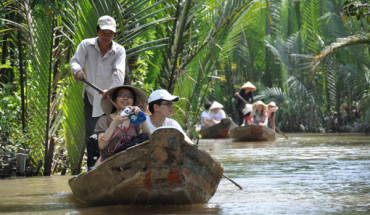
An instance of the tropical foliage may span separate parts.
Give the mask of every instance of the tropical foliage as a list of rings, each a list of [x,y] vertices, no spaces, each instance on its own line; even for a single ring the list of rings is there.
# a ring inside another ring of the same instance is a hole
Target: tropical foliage
[[[67,158],[72,174],[79,173],[84,157],[84,127],[81,84],[76,84],[69,70],[69,60],[81,40],[95,36],[96,22],[99,16],[107,14],[116,18],[119,29],[114,39],[126,48],[128,66],[125,82],[142,88],[149,94],[153,89],[164,88],[182,97],[176,106],[176,117],[192,137],[196,133],[195,129],[203,104],[208,100],[216,100],[224,105],[226,112],[238,122],[234,94],[244,82],[250,81],[258,87],[255,99],[262,99],[267,103],[274,100],[278,105],[277,124],[280,129],[287,131],[352,131],[348,128],[355,128],[359,131],[369,131],[370,112],[369,81],[369,5],[366,1],[284,0],[149,0],[91,1],[85,0],[45,1],[25,0],[21,1],[9,0],[0,4],[0,89],[1,102],[0,107],[0,145],[4,152],[14,153],[19,150],[29,151],[31,163],[35,166],[40,162],[44,163],[42,170],[44,175],[51,174],[51,163],[56,171],[56,163]]]

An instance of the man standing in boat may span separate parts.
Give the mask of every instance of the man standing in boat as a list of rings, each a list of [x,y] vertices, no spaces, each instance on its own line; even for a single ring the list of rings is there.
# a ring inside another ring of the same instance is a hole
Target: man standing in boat
[[[125,76],[125,66],[126,52],[124,47],[113,41],[114,36],[116,32],[116,22],[111,16],[103,16],[99,18],[96,31],[97,37],[83,40],[78,46],[76,52],[70,61],[70,67],[77,82],[82,78],[94,84],[103,90],[104,94],[109,89],[114,87],[123,85]],[[100,116],[104,113],[100,106],[100,101],[103,96],[89,86],[84,85],[83,93],[85,125],[85,142],[87,150],[87,164],[88,170],[92,167],[99,156],[99,149],[97,145],[97,141],[90,140],[90,137],[93,133],[96,124]]]
[[[149,97],[148,101],[149,105],[149,110],[152,114],[147,117],[147,122],[149,126],[151,133],[158,128],[164,126],[168,126],[176,128],[183,133],[185,137],[185,141],[189,143],[194,144],[189,137],[185,133],[180,125],[176,120],[169,118],[173,116],[174,112],[174,107],[173,109],[174,102],[178,102],[179,98],[178,96],[171,95],[167,90],[163,89],[159,89],[152,92]]]

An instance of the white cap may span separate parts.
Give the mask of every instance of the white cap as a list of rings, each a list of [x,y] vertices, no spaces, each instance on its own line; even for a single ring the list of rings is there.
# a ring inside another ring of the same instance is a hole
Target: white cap
[[[217,108],[218,108],[222,109],[224,106],[216,101],[214,101],[211,106],[210,109],[211,110]]]
[[[116,30],[116,23],[115,19],[109,16],[105,15],[105,16],[100,17],[98,21],[98,26],[99,24],[100,29],[105,30],[110,30],[114,32],[115,34]]]
[[[160,90],[156,90],[151,93],[148,100],[148,103],[150,103],[157,100],[162,99],[168,101],[175,101],[175,102],[179,100],[179,97],[177,96],[171,95],[167,90],[163,89],[158,89]]]

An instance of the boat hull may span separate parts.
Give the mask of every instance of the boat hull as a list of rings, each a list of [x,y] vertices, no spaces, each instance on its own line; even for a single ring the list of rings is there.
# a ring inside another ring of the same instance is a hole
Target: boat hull
[[[230,138],[229,130],[232,128],[237,127],[237,125],[233,122],[231,118],[223,118],[220,123],[201,130],[199,132],[200,136],[201,134],[202,139],[211,139],[226,138]]]
[[[246,126],[242,126],[234,128],[230,130],[230,135],[233,139],[241,141],[272,141],[276,139],[276,132],[269,128],[265,126],[253,125],[248,125]]]
[[[84,173],[69,180],[69,185],[75,197],[81,201],[90,204],[108,205],[109,204],[182,204],[205,203],[213,196],[222,177],[223,173],[223,168],[221,163],[215,160],[206,152],[184,141],[184,135],[176,129],[172,128],[158,129],[152,134],[147,142],[138,145],[130,148],[111,157],[91,171]]]

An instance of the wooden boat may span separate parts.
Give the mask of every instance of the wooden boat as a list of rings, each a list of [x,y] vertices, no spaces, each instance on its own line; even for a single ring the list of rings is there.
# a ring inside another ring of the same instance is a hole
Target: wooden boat
[[[276,132],[270,128],[266,127],[267,126],[251,125],[245,125],[247,126],[242,126],[234,128],[230,130],[230,135],[233,139],[237,140],[246,141],[272,141],[276,139]]]
[[[169,128],[167,127],[158,129],[151,135],[148,141],[141,143],[126,150],[116,154],[106,160],[94,169],[74,177],[69,180],[69,185],[75,197],[81,201],[90,204],[108,205],[109,204],[185,204],[206,203],[215,193],[223,174],[223,167],[221,163],[213,158],[206,152],[189,143],[185,142],[183,134],[175,128]]]
[[[199,133],[203,139],[207,139],[226,138],[230,138],[229,131],[232,127],[233,128],[238,126],[233,122],[231,118],[223,118],[220,123],[201,130],[200,129]]]

